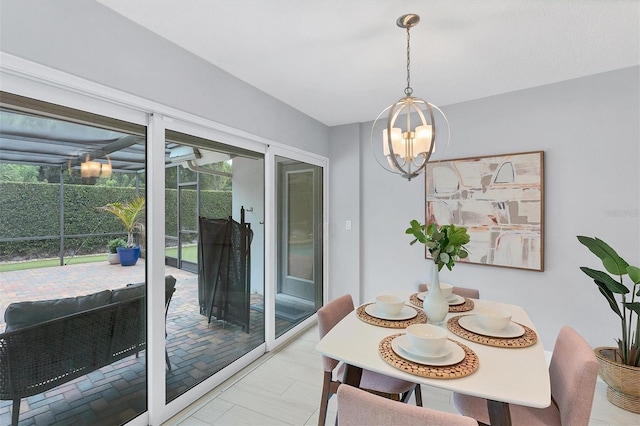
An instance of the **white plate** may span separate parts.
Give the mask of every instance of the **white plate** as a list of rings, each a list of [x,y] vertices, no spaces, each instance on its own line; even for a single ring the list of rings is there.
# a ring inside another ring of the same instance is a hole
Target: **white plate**
[[[460,318],[458,322],[460,326],[467,330],[478,334],[492,337],[507,338],[514,338],[522,336],[525,332],[525,329],[520,325],[512,321],[504,329],[497,331],[490,331],[483,327],[479,324],[475,315],[467,315]]]
[[[461,296],[453,294],[448,298],[446,299],[449,305],[451,306],[455,305],[459,305],[465,303],[465,298]],[[417,298],[422,301],[425,299],[427,292],[422,292],[417,294]]]
[[[437,352],[433,354],[426,354],[413,347],[408,337],[403,339],[398,339],[397,343],[400,348],[405,352],[411,355],[430,359],[434,359],[441,358],[450,354],[452,349],[451,348],[448,341],[446,341],[444,346]]]
[[[376,318],[388,320],[407,320],[413,318],[417,315],[417,311],[411,307],[406,305],[404,306],[399,314],[395,315],[391,315],[378,311],[378,310],[375,304],[370,304],[365,307],[365,312],[370,315]]]
[[[453,294],[452,293],[451,297],[447,298],[447,301],[450,306],[460,305],[461,304],[465,303],[465,298],[461,296]]]
[[[421,364],[435,366],[445,366],[455,364],[461,361],[465,358],[465,351],[458,345],[452,342],[448,341],[447,342],[451,350],[449,354],[440,358],[431,358],[413,355],[402,349],[401,345],[408,345],[408,339],[405,333],[392,340],[391,344],[393,351],[404,359]],[[407,340],[404,343],[403,340]]]

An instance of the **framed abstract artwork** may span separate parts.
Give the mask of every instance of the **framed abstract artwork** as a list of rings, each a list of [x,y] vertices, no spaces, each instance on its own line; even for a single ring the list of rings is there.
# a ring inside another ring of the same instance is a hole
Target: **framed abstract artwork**
[[[426,210],[426,223],[434,222],[439,225],[450,224],[466,227],[471,240],[466,246],[469,250],[469,257],[461,262],[543,271],[544,265],[544,151],[529,152],[438,161],[429,163],[425,176]]]

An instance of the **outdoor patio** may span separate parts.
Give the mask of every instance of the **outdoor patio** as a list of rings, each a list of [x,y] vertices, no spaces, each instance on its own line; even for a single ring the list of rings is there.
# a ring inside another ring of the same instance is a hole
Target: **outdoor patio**
[[[164,274],[176,277],[176,290],[170,304],[166,322],[167,348],[172,370],[167,372],[167,398],[171,400],[226,366],[264,341],[264,329],[263,296],[258,294],[251,294],[250,333],[243,331],[241,326],[214,320],[208,323],[207,318],[199,314],[198,301],[198,275],[167,266]],[[146,408],[145,354],[143,350],[138,358],[131,356],[46,392],[22,400],[20,425],[85,425],[89,424],[118,425],[130,420]],[[2,314],[10,303],[78,296],[103,290],[122,287],[129,283],[144,282],[145,265],[142,259],[135,266],[125,267],[102,262],[0,273],[0,307]],[[0,401],[0,424],[10,424],[11,401]],[[285,330],[293,323],[277,317],[277,327]],[[0,320],[0,331],[5,331],[4,316]]]

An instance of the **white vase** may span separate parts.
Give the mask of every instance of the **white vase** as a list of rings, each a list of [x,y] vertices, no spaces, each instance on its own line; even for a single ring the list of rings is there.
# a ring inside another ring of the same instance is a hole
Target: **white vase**
[[[439,272],[437,264],[434,263],[432,269],[432,277],[428,292],[423,302],[423,307],[429,323],[438,325],[442,324],[446,317],[449,310],[449,305],[440,288]]]

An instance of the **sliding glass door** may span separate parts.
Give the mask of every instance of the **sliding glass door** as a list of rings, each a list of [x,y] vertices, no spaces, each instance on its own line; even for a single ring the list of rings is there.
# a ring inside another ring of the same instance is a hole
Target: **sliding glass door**
[[[167,274],[177,277],[176,290],[167,311],[167,357],[166,398],[168,403],[201,383],[264,343],[264,273],[262,269],[264,253],[261,218],[253,214],[263,210],[264,190],[264,160],[262,154],[237,148],[200,137],[167,129],[165,140],[166,162],[165,175],[177,178],[166,179],[165,198],[166,241],[173,241],[172,231],[177,237],[172,247],[166,249],[165,253],[175,254],[174,268],[167,267]]]
[[[322,287],[326,269],[324,225],[326,210],[323,194],[326,183],[325,159],[300,160],[300,155],[240,136],[166,117],[142,107],[136,110],[98,103],[90,113],[57,104],[51,115],[38,113],[43,105],[32,99],[17,108],[11,108],[8,95],[1,91],[0,208],[3,218],[17,223],[0,229],[0,252],[10,261],[36,260],[57,265],[18,282],[9,270],[0,271],[0,281],[13,283],[0,288],[0,306],[4,311],[13,302],[36,302],[116,293],[108,302],[133,304],[116,318],[117,324],[130,332],[126,348],[117,348],[113,362],[95,366],[72,380],[57,376],[62,381],[51,389],[22,398],[20,420],[27,423],[123,424],[130,421],[160,424],[171,416],[306,325],[322,302]],[[114,202],[128,202],[139,196],[145,197],[145,207],[134,230],[133,240],[142,253],[136,265],[108,264],[106,252],[109,241],[129,236],[117,219],[98,207]],[[11,422],[12,400],[1,400],[0,424]],[[68,104],[79,109],[91,105],[94,97],[76,99],[74,94]],[[43,360],[55,360],[61,366],[73,366],[65,352]],[[60,339],[57,345],[86,352],[88,346],[72,342],[65,346]],[[100,167],[97,175],[82,174],[88,167]],[[0,336],[10,330],[9,323],[0,323]],[[131,295],[132,303],[119,298],[125,293]],[[84,315],[84,306],[73,311]],[[22,279],[29,273],[15,271]],[[97,320],[96,327],[109,325]]]
[[[10,424],[12,416],[23,424],[51,424],[120,425],[147,411],[148,374],[146,306],[147,302],[147,251],[145,203],[146,149],[146,126],[2,92],[0,98],[0,261],[0,370],[0,424]],[[134,221],[130,239],[124,221],[102,207],[109,205],[117,212],[135,199],[142,199],[142,207]],[[128,239],[142,256],[131,264],[124,265],[123,256],[116,253],[113,260],[108,261],[107,248],[125,245]]]

